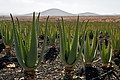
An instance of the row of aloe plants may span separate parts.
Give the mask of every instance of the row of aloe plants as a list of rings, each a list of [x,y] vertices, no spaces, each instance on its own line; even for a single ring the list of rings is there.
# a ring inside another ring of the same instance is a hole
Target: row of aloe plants
[[[93,39],[90,40],[90,33],[83,29],[82,35],[77,35],[80,33],[76,30],[79,30],[78,25],[79,27],[78,23],[79,23],[77,20],[77,25],[74,38],[72,43],[72,45],[70,45],[69,41],[71,38],[69,37],[70,33],[67,34],[69,35],[66,35],[64,25],[62,20],[62,24],[63,28],[59,29],[61,30],[60,33],[61,31],[60,41],[61,43],[60,44],[61,52],[60,52],[62,55],[62,59],[65,64],[65,78],[67,77],[68,80],[73,80],[73,75],[69,73],[75,70],[73,69],[75,68],[73,68],[80,57],[81,57],[82,61],[83,60],[85,68],[85,72],[86,80],[90,80],[95,77],[97,78],[95,79],[98,79],[98,75],[96,73],[92,73],[94,72],[93,69],[94,69],[92,65],[92,64],[96,57],[96,55],[98,51],[98,46],[101,47],[100,51],[100,55],[102,62],[103,66],[102,64],[104,70],[109,69],[109,67],[111,71],[111,65],[109,65],[111,61],[113,51],[112,53],[112,51],[113,47],[112,49],[113,42],[110,41],[112,40],[107,40],[108,42],[106,46],[106,42],[103,41],[101,46],[100,43],[98,33],[99,31],[98,30],[94,31],[94,34]],[[78,38],[81,40],[78,40],[77,36],[81,36]],[[67,62],[70,60],[70,63]],[[80,45],[77,44],[81,43],[80,44]],[[72,64],[72,65],[70,64],[71,62]],[[116,78],[119,79],[119,77]],[[115,44],[118,45],[120,44]],[[73,54],[72,52],[73,50]],[[103,39],[104,41],[104,38]],[[118,41],[119,43],[119,40]]]
[[[90,71],[87,69],[91,69],[93,61],[95,60],[97,52],[98,46],[101,46],[98,38],[100,30],[98,29],[93,32],[94,34],[93,39],[90,39],[89,36],[90,34],[88,29],[87,26],[89,23],[90,22],[86,22],[84,25],[84,22],[82,23],[79,22],[79,17],[78,17],[75,28],[71,28],[65,25],[63,18],[57,22],[58,28],[54,29],[53,27],[48,27],[48,20],[49,16],[46,20],[45,28],[44,31],[39,27],[39,18],[40,14],[35,20],[35,13],[33,13],[33,17],[32,26],[28,28],[28,27],[23,29],[20,25],[18,18],[17,21],[17,25],[15,25],[15,22],[11,14],[12,23],[13,27],[10,27],[10,29],[3,26],[1,29],[1,32],[4,37],[4,39],[3,37],[5,43],[11,45],[14,41],[15,45],[16,54],[19,64],[24,68],[25,78],[25,79],[29,80],[33,79],[31,80],[35,79],[35,70],[40,64],[43,59],[43,57],[46,46],[47,34],[50,38],[50,42],[52,46],[55,45],[55,36],[56,32],[59,33],[60,39],[60,53],[61,59],[64,64],[64,69],[65,75],[64,79],[72,80],[73,78],[74,68],[77,63],[78,63],[79,59],[83,60],[86,71],[87,71]],[[108,41],[108,45],[107,48],[104,42],[103,43],[101,49],[101,53],[100,55],[102,62],[106,68],[108,65],[111,61],[113,51],[112,53],[112,51],[117,49],[119,52],[120,48],[120,45],[119,47],[120,41],[119,33],[115,30],[111,28],[110,29],[106,29],[102,32],[108,32],[110,35],[112,39]],[[40,56],[38,59],[37,49],[38,39],[37,41],[38,35],[41,35],[41,33],[44,34],[45,40],[44,38],[44,42],[41,53],[40,52]],[[86,80],[92,79],[87,72],[86,73]],[[42,32],[46,32],[44,33]]]
[[[5,50],[6,54],[11,54],[11,51],[10,53],[12,46],[13,41],[12,43],[13,40],[13,34],[12,30],[11,23],[6,23],[3,21],[2,20],[1,29],[1,34],[3,37],[4,35],[3,40],[5,44]]]

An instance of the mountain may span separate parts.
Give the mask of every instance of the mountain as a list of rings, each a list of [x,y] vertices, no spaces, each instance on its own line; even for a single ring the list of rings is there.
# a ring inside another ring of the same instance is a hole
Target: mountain
[[[63,11],[62,10],[53,8],[54,9],[49,9],[45,11],[41,12],[41,16],[49,16],[47,15],[52,16],[74,16],[76,15]]]
[[[86,13],[79,13],[79,16],[101,16],[99,14],[88,12],[84,12]]]
[[[77,16],[75,14],[69,13],[59,9],[53,8],[51,9],[50,9],[40,12],[40,15],[43,16]],[[33,14],[31,13],[25,15],[30,16]],[[37,12],[36,14],[38,14]]]
[[[78,16],[76,15],[83,16],[101,16],[99,14],[88,12],[78,14],[74,14],[66,12],[62,10],[54,8],[53,8],[51,9],[50,9],[40,12],[41,16]],[[26,16],[32,16],[32,13],[28,13],[30,14],[26,14]],[[36,14],[38,14],[37,12]]]

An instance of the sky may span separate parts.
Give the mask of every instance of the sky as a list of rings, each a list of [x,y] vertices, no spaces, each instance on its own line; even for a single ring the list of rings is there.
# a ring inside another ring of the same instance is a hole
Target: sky
[[[75,14],[87,12],[91,12],[99,14],[120,14],[120,0],[0,0],[0,13],[5,14],[10,14],[8,13],[17,14],[22,14],[31,13],[35,11],[36,12],[41,12],[47,10],[47,9],[56,8],[60,9],[67,12]]]

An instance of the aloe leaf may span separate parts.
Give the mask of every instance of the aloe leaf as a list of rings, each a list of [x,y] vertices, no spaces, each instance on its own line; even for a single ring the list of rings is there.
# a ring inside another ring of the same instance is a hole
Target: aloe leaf
[[[23,41],[21,40],[20,39],[20,43],[21,47],[20,45],[21,52],[23,59],[22,57],[23,60],[23,64],[24,62],[27,67],[27,63],[26,65],[27,58],[27,50],[25,46]]]
[[[70,47],[71,49],[70,40],[71,40],[70,33],[70,28],[69,30],[68,41],[67,39],[68,43],[68,53],[70,53]]]
[[[21,34],[17,37],[19,37],[19,41],[20,41],[21,48],[23,48],[23,50],[24,50],[22,54],[23,54],[24,60],[25,61],[26,61],[28,50],[27,52],[27,47],[24,47],[28,44],[24,44],[23,40],[24,41],[26,40],[22,38],[24,37],[21,33],[21,29],[19,20],[16,16],[18,27],[18,32],[17,30],[18,33],[16,34]],[[12,33],[12,35],[13,35],[13,34]],[[26,43],[26,42],[25,41],[25,43]]]
[[[111,62],[112,54],[112,47],[109,41],[108,48],[108,62]]]
[[[68,41],[66,31],[67,31],[65,25],[63,24],[65,24],[62,16],[62,24],[61,27],[62,25],[62,29],[63,41],[64,39],[63,44],[64,46],[63,47],[65,51],[64,54],[65,54],[64,58],[65,56],[65,61],[67,62],[69,55],[68,50],[68,46],[67,43],[68,43],[67,39]]]
[[[87,38],[85,42],[83,43],[85,44],[84,47],[84,53],[85,61],[86,63],[90,61],[90,56],[91,50],[90,52],[91,49],[89,39],[88,35],[86,35]]]
[[[75,62],[71,65],[75,65],[79,60],[80,59],[82,58],[82,61],[84,57],[82,52],[84,47],[83,46],[82,44],[81,48],[79,45],[79,50],[77,55],[76,58]],[[82,39],[82,42],[84,42],[84,39]]]
[[[23,58],[21,52],[19,48],[20,47],[20,43],[19,39],[20,41],[18,34],[18,33],[15,28],[14,20],[13,19],[12,14],[10,14],[12,20],[13,28],[13,34],[15,43],[15,47],[17,59],[20,65],[24,68],[26,68],[26,66],[24,62],[23,63]]]
[[[102,50],[100,54],[102,62],[105,62],[105,56],[106,58],[105,53],[105,48],[104,47],[105,45],[103,43],[102,48]]]
[[[20,23],[18,18],[15,19],[17,19],[18,29],[19,34],[21,34],[21,30]]]
[[[76,59],[76,55],[78,54],[78,43],[79,39],[78,41],[79,37],[78,39],[79,31],[79,16],[78,16],[76,28],[74,39],[73,41],[71,50],[69,54],[68,61],[67,60],[68,64],[73,64],[74,63]]]
[[[61,24],[62,28],[62,29],[63,40],[65,40],[63,42],[64,46],[63,46],[65,50],[65,57],[67,62],[67,60],[69,55],[67,45],[67,36],[65,32],[66,29],[65,28],[63,17],[61,17],[62,19],[62,26]]]
[[[6,25],[6,43],[8,46],[9,42],[8,44],[9,40],[9,32]]]
[[[67,62],[65,52],[65,46],[63,45],[65,45],[64,42],[65,42],[64,39],[63,33],[63,29],[61,25],[59,19],[58,21],[58,26],[60,33],[60,47],[61,59],[64,64],[68,64],[65,62]]]
[[[43,60],[44,53],[46,46],[47,37],[48,33],[48,25],[49,15],[46,20],[45,31],[45,38],[43,44],[42,50],[40,56],[38,60],[37,66],[39,66],[40,65],[42,60]]]
[[[97,30],[94,35],[94,37],[92,43],[92,49],[91,56],[91,60],[94,60],[95,56],[96,56],[98,44],[97,41]]]
[[[35,17],[35,11],[33,14],[33,22],[32,26],[31,37],[30,46],[30,50],[28,54],[27,55],[27,66],[32,67],[34,67],[36,63],[37,57],[37,39],[36,30]]]
[[[37,38],[40,34],[40,30],[39,23],[40,13],[39,13],[37,18],[36,21],[36,26],[37,34]]]

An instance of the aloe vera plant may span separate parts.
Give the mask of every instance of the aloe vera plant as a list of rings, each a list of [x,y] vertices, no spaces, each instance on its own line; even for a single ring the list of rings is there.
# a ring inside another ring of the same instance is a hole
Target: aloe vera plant
[[[112,37],[112,42],[113,54],[112,59],[115,63],[116,65],[120,67],[120,56],[119,58],[120,54],[120,34],[116,31],[118,30],[114,30],[113,32],[112,30],[111,39]]]
[[[100,55],[101,53],[100,57],[101,55],[101,61],[102,59],[103,66],[109,66],[107,65],[111,62],[112,54],[112,46],[110,42],[110,40],[107,47],[106,46],[104,42],[102,45],[102,49]]]
[[[64,63],[65,67],[64,69],[66,70],[64,70],[65,74],[65,78],[66,76],[68,80],[72,80],[73,78],[73,74],[72,74],[74,70],[74,66],[77,62],[80,56],[80,52],[78,51],[79,37],[79,18],[78,16],[77,23],[75,33],[73,40],[74,41],[71,41],[70,32],[68,34],[65,32],[64,21],[62,17],[62,24],[60,25],[59,23],[60,37],[60,51],[62,62]]]
[[[114,51],[120,51],[120,39],[119,35],[120,37],[119,32],[118,34],[115,30],[114,33],[113,31],[111,35],[112,41],[112,46]]]
[[[118,75],[117,73],[116,75],[116,71],[111,63],[112,54],[113,50],[112,52],[112,46],[110,42],[110,40],[107,47],[105,44],[106,43],[103,43],[102,48],[101,54],[100,57],[101,55],[102,65],[103,63],[102,68],[104,73],[106,73],[108,74],[104,76],[103,79],[107,79],[105,78],[108,77],[106,78],[110,80],[111,79],[111,75],[115,76],[115,78],[116,80],[120,80],[119,76]],[[110,72],[111,71],[113,72]]]
[[[11,48],[13,44],[13,33],[11,25],[7,23],[3,23],[1,27],[2,27],[1,32],[1,33],[3,37],[3,41],[5,44],[5,51],[7,55],[10,55],[11,54],[10,50],[11,52]]]
[[[10,14],[12,20],[13,26],[13,34],[15,43],[15,47],[17,59],[19,63],[22,67],[24,70],[25,78],[24,76],[25,80],[35,80],[35,69],[40,65],[42,58],[43,60],[43,55],[45,48],[46,43],[47,29],[47,24],[49,16],[48,19],[47,17],[46,24],[45,37],[44,42],[41,53],[39,58],[38,59],[37,50],[37,37],[36,24],[37,26],[36,21],[38,20],[35,20],[35,11],[33,14],[33,18],[31,30],[29,34],[30,34],[30,38],[29,36],[28,40],[24,41],[26,42],[24,43],[22,38],[20,34],[19,36],[18,30],[16,29],[14,21],[12,15]]]
[[[91,64],[92,66],[92,63],[94,60],[96,56],[98,43],[97,42],[97,31],[96,31],[93,38],[91,42],[90,41],[89,35],[86,33],[86,40],[85,40],[83,45],[84,49],[83,47],[84,50],[82,55],[83,59],[82,57],[84,63],[87,64]]]
[[[98,31],[95,31],[93,36],[91,37],[90,35],[91,33],[85,31],[83,36],[84,38],[83,39],[84,41],[82,43],[83,50],[81,54],[81,57],[84,63],[84,67],[85,67],[83,70],[84,73],[85,71],[85,76],[86,80],[92,80],[92,78],[96,77],[100,74],[98,74],[98,70],[92,66],[92,64],[96,57],[97,51],[97,45],[98,47],[97,39],[97,35]]]

